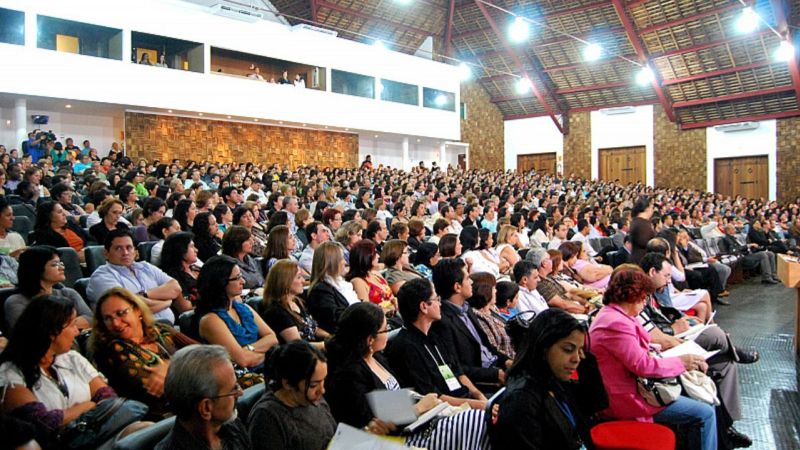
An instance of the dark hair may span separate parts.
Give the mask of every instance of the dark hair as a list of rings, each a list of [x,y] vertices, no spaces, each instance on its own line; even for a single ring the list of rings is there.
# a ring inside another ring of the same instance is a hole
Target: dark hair
[[[192,233],[195,237],[195,241],[199,241],[206,242],[210,241],[215,237],[210,233],[209,228],[210,218],[212,214],[208,212],[198,213],[195,218],[192,227]]]
[[[270,258],[283,259],[288,258],[290,250],[286,248],[289,237],[291,232],[288,226],[284,225],[276,225],[269,233],[266,244],[263,251],[263,256],[267,262]]]
[[[520,283],[521,279],[524,277],[530,276],[532,272],[538,270],[535,264],[529,260],[523,259],[514,264],[513,270],[513,275],[515,283]]]
[[[376,250],[376,245],[371,239],[362,239],[353,245],[350,250],[349,259],[350,266],[348,272],[344,277],[348,282],[354,278],[365,278],[372,267],[372,263]]]
[[[383,310],[377,305],[367,302],[360,302],[349,306],[341,315],[338,321],[337,332],[326,344],[326,351],[332,364],[337,365],[358,360],[366,355],[370,351],[366,339],[371,336],[376,337],[385,319]]]
[[[282,225],[289,226],[289,220],[288,215],[286,211],[275,211],[271,216],[268,223],[266,233],[268,234],[276,227]]]
[[[432,268],[430,262],[431,258],[433,258],[439,250],[438,245],[428,242],[424,242],[418,247],[417,252],[413,255],[415,265],[423,265],[429,268]]]
[[[172,271],[182,271],[182,267],[183,259],[193,238],[192,233],[186,232],[179,232],[169,235],[164,242],[162,249],[160,267],[164,272],[168,273]]]
[[[659,272],[662,269],[664,262],[668,262],[667,258],[663,254],[651,251],[645,254],[645,255],[641,260],[639,264],[645,274],[649,274],[650,269],[654,269]]]
[[[478,246],[480,237],[478,228],[474,226],[468,226],[463,228],[459,236],[459,239],[465,252],[473,250]]]
[[[299,387],[300,382],[305,381],[307,389],[318,362],[327,362],[326,357],[322,352],[303,340],[298,340],[283,345],[275,346],[268,352],[264,366],[264,376],[269,382],[271,388],[274,392],[281,388],[283,379],[292,387]]]
[[[513,377],[529,375],[546,383],[555,378],[547,360],[547,352],[558,341],[570,335],[573,331],[578,330],[585,334],[587,331],[586,327],[568,313],[560,309],[550,308],[539,313],[530,324],[522,342],[515,360],[508,373],[508,377]]]
[[[455,254],[456,245],[458,241],[458,236],[452,233],[448,233],[440,238],[439,245],[439,249],[440,255],[444,258],[454,257],[458,255]]]
[[[61,182],[56,184],[50,188],[50,196],[53,201],[58,201],[60,195],[67,191],[71,191],[71,187],[65,182]]]
[[[118,191],[118,196],[121,201],[127,206],[127,200],[128,196],[132,193],[135,193],[135,187],[129,184],[124,184]]]
[[[373,239],[378,232],[379,232],[381,228],[380,221],[376,219],[369,222],[363,237],[366,239]]]
[[[651,205],[649,196],[639,196],[633,206],[631,214],[634,217],[643,212]]]
[[[213,213],[219,224],[223,223],[222,216],[230,209],[227,205],[227,204],[221,202],[221,203],[217,204],[213,210]]]
[[[48,201],[38,205],[36,213],[36,217],[35,230],[38,231],[48,232],[51,227],[51,215],[53,211],[58,203],[53,201]]]
[[[176,205],[173,210],[173,219],[177,220],[181,227],[181,231],[191,231],[191,227],[188,223],[188,212],[193,202],[192,200],[188,199],[181,199]]]
[[[570,260],[574,256],[580,256],[581,247],[578,243],[567,241],[566,242],[562,242],[558,249],[561,252],[562,258],[565,263]]]
[[[144,217],[148,217],[155,213],[159,211],[161,207],[166,207],[165,201],[160,198],[156,197],[148,197],[145,201],[143,205],[143,213]]]
[[[67,297],[42,296],[34,299],[25,309],[17,321],[10,336],[7,347],[0,356],[0,363],[7,361],[13,363],[22,373],[27,388],[32,389],[40,379],[42,373],[39,363],[47,352],[54,338],[63,331],[75,309],[74,301]]]
[[[243,243],[249,239],[251,235],[250,231],[246,227],[238,225],[233,225],[224,233],[222,241],[222,254],[235,257],[237,253],[241,251]]]
[[[319,226],[323,226],[322,222],[314,220],[316,221],[312,222],[305,226],[304,231],[309,242],[313,239],[312,234],[316,235],[319,231]]]
[[[121,237],[129,237],[134,245],[136,241],[132,231],[128,228],[117,228],[112,230],[107,233],[103,244],[106,251],[110,250],[114,240]]]
[[[516,283],[509,281],[499,281],[496,286],[496,304],[497,308],[505,308],[512,299],[517,295],[519,291],[519,287]]]
[[[233,215],[232,224],[237,225],[239,224],[242,217],[244,215],[248,212],[252,214],[252,210],[244,207],[245,206],[238,206],[233,210]]]
[[[160,239],[164,239],[164,230],[170,228],[175,219],[171,217],[163,217],[151,225],[147,229],[148,233]]]
[[[223,308],[228,308],[230,300],[227,295],[227,286],[234,267],[237,266],[237,260],[231,257],[224,255],[217,255],[208,259],[204,264],[200,271],[197,281],[198,299],[196,303],[196,312],[194,316],[195,323],[199,325],[199,320],[207,313],[214,309]]]
[[[637,301],[644,297],[653,293],[655,289],[655,285],[649,276],[640,267],[630,264],[626,264],[615,269],[608,286],[603,296],[603,304],[607,305],[613,303],[628,303]]]
[[[29,248],[19,256],[19,264],[18,273],[25,276],[20,276],[18,287],[21,293],[30,300],[40,293],[42,289],[41,280],[44,273],[46,264],[59,254],[56,248],[51,246],[42,245],[40,246],[34,246]]]
[[[415,278],[403,284],[398,291],[396,297],[397,299],[399,312],[407,326],[417,320],[420,310],[420,304],[428,301],[435,291],[430,281],[422,278]]]
[[[443,299],[449,299],[454,293],[454,283],[463,283],[466,277],[463,270],[466,266],[463,260],[455,258],[453,259],[441,259],[433,268],[433,281],[437,294]]]
[[[492,292],[496,284],[496,277],[490,273],[484,272],[478,272],[469,275],[473,282],[473,295],[467,300],[471,307],[476,309],[480,309],[486,306],[492,299]]]
[[[579,219],[577,223],[577,227],[578,231],[580,231],[589,226],[589,222],[585,219]]]

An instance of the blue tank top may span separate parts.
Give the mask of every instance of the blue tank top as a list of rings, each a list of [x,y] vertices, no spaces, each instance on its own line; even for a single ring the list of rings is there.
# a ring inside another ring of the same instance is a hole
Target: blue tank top
[[[259,331],[251,310],[244,304],[234,300],[233,307],[240,318],[241,324],[236,322],[228,313],[226,309],[217,309],[211,310],[224,322],[239,345],[244,346],[256,342],[259,338]]]

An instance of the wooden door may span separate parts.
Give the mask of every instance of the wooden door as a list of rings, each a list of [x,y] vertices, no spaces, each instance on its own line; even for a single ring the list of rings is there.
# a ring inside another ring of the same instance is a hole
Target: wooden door
[[[526,172],[534,170],[538,173],[547,173],[553,175],[556,173],[556,152],[548,152],[550,153],[530,154],[517,155],[517,172]]]
[[[746,198],[752,199],[757,198],[768,198],[769,190],[768,156],[753,156],[748,157],[715,159],[714,166],[715,192],[728,196],[741,195]]]
[[[631,183],[645,183],[646,179],[646,154],[644,145],[637,147],[629,147],[619,148],[599,149],[600,162],[599,164],[600,180],[615,181],[624,185]]]
[[[467,170],[466,159],[466,154],[458,154],[458,168],[461,170]]]

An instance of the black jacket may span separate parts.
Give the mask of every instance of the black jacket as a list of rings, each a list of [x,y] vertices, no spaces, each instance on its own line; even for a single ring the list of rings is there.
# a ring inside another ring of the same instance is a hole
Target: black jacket
[[[480,342],[476,341],[468,328],[460,318],[455,305],[448,301],[442,301],[441,310],[442,319],[431,326],[431,334],[436,341],[447,347],[450,354],[455,355],[464,374],[473,382],[494,383],[498,381],[498,368],[504,368],[506,362],[509,358],[491,345],[486,335],[483,331],[471,308],[466,313],[473,324],[480,338]],[[494,367],[482,368],[480,344],[481,344],[497,357]]]
[[[325,397],[337,422],[342,422],[357,428],[362,428],[368,425],[374,416],[366,397],[367,393],[377,390],[386,390],[385,386],[369,367],[362,358],[355,361],[346,361],[337,366],[331,360],[331,371],[326,380],[326,390]],[[377,354],[373,356],[388,370],[388,365],[382,357]]]
[[[324,281],[320,281],[309,291],[306,303],[309,312],[313,318],[317,321],[319,328],[332,334],[336,334],[339,317],[349,304],[344,296],[333,286]]]

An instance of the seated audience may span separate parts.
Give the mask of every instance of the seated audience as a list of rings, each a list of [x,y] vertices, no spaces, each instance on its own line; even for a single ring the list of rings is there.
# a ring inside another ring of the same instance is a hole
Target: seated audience
[[[24,239],[19,233],[12,231],[12,229],[15,218],[13,210],[6,197],[0,197],[0,253],[16,258],[25,250],[26,246]]]
[[[90,305],[95,305],[98,299],[108,290],[114,287],[122,287],[142,297],[157,319],[174,323],[175,315],[171,308],[174,301],[176,310],[180,312],[191,308],[187,301],[182,298],[180,284],[157,267],[147,262],[136,262],[134,258],[136,253],[131,232],[126,229],[115,229],[108,234],[104,243],[104,252],[107,262],[95,270],[90,279],[86,293]]]
[[[166,210],[166,206],[165,201],[157,197],[147,197],[144,201],[142,210],[143,216],[142,223],[133,229],[135,240],[139,242],[157,241],[158,239],[149,232],[150,227],[164,217]],[[96,242],[104,242],[99,240]]]
[[[246,229],[252,237],[252,248],[248,250],[248,254],[254,257],[262,256],[267,241],[267,237],[265,232],[261,225],[257,223],[256,218],[253,213],[252,206],[248,208],[247,201],[244,206],[235,209],[233,213],[233,225],[237,225]]]
[[[604,289],[608,284],[613,269],[611,266],[600,264],[595,261],[590,259],[584,247],[574,241],[562,243],[558,250],[561,251],[563,261],[569,269],[577,275],[575,278],[582,282],[583,285],[597,289]]]
[[[197,209],[195,204],[192,200],[185,198],[179,201],[178,201],[173,210],[172,216],[180,225],[181,231],[190,232],[192,229],[194,220],[197,213]]]
[[[170,432],[154,449],[159,450],[206,449],[248,450],[253,448],[246,429],[241,420],[237,418],[236,401],[244,393],[237,381],[236,375],[225,349],[216,345],[207,346],[191,345],[177,351],[172,357],[164,384],[164,394],[176,419]]]
[[[205,261],[219,253],[222,247],[222,240],[216,235],[220,232],[215,218],[212,213],[202,212],[195,217],[194,224],[192,228],[193,240],[195,246],[197,250],[197,256],[201,261]]]
[[[32,303],[46,297],[66,298],[73,302],[77,313],[74,325],[81,330],[91,327],[92,312],[78,292],[60,284],[66,280],[64,266],[56,249],[49,246],[33,246],[20,255],[19,272],[24,275],[20,280],[18,287],[20,292],[12,295],[5,301],[4,310],[7,330],[12,330],[25,309]]]
[[[745,265],[751,268],[755,268],[759,270],[761,275],[761,282],[764,284],[779,284],[780,280],[777,278],[776,263],[776,256],[772,251],[760,248],[758,244],[750,243],[746,245],[740,244],[736,237],[736,227],[732,224],[725,225],[725,236],[723,240],[728,248],[735,254],[742,256]]]
[[[549,308],[548,303],[542,295],[538,292],[537,288],[541,279],[539,271],[531,261],[527,260],[522,260],[515,264],[513,271],[514,278],[518,287],[518,300],[516,306],[516,312],[532,311],[535,315]],[[540,251],[544,249],[538,248],[534,251]]]
[[[83,250],[89,238],[84,230],[67,219],[67,215],[63,207],[58,203],[49,201],[40,204],[37,208],[36,222],[33,233],[30,240],[32,245],[47,245],[58,248],[61,247],[72,247],[78,254],[81,262],[84,262],[85,258]]]
[[[536,289],[550,307],[556,307],[575,314],[584,314],[589,311],[589,306],[584,299],[577,295],[569,293],[567,289],[556,279],[552,260],[547,250],[536,248],[529,251],[526,255],[525,260],[530,261],[537,269],[539,276],[539,280]]]
[[[506,321],[507,321],[517,315],[519,311],[518,307],[520,294],[520,287],[516,283],[509,281],[499,281],[496,286],[496,305],[498,314]]]
[[[432,280],[432,269],[441,258],[439,253],[439,249],[437,243],[426,242],[422,243],[413,257],[414,263],[414,269],[424,278],[430,281]]]
[[[304,302],[300,297],[303,293],[305,280],[296,263],[287,259],[282,259],[273,265],[268,274],[260,312],[265,322],[276,333],[281,344],[299,340],[311,342],[314,347],[324,350],[325,346],[324,340],[331,336],[323,329],[318,328],[316,320],[308,313]]]
[[[343,277],[347,271],[341,246],[334,242],[323,242],[314,253],[307,305],[310,313],[317,322],[320,329],[330,334],[336,334],[340,314],[350,305],[361,301],[357,295],[352,284]]]
[[[498,258],[488,252],[488,246],[481,243],[480,236],[480,230],[473,226],[465,226],[458,237],[463,249],[462,259],[472,261],[468,269],[470,273],[483,272],[490,273],[497,278],[501,275]],[[482,244],[484,248],[481,248]]]
[[[272,266],[281,259],[290,259],[295,261],[292,255],[296,245],[296,237],[290,231],[288,226],[284,225],[278,225],[271,229],[265,246],[263,255],[264,269],[264,273],[268,273]],[[300,272],[304,276],[304,280],[308,278],[308,273],[304,271]]]
[[[391,288],[393,295],[397,292],[404,283],[412,279],[421,278],[421,274],[411,267],[409,259],[411,253],[409,244],[404,241],[398,240],[389,240],[385,244],[381,254],[381,260],[386,268],[383,276]]]
[[[92,238],[96,242],[101,243],[105,242],[105,239],[109,232],[116,229],[122,229],[126,230],[130,228],[126,224],[119,221],[123,213],[124,207],[123,203],[116,198],[110,197],[99,206],[98,211],[101,221],[90,228],[89,232]]]
[[[349,265],[349,253],[353,246],[362,239],[363,226],[357,221],[352,220],[344,223],[335,234],[335,240],[343,247],[345,259]]]
[[[384,277],[377,272],[381,267],[377,250],[374,242],[368,239],[363,239],[353,246],[350,257],[350,267],[344,279],[352,284],[359,300],[366,301],[379,305],[389,315],[393,315],[396,310],[396,300],[391,287]]]
[[[248,305],[237,300],[244,286],[244,281],[236,260],[227,256],[214,256],[204,264],[198,278],[198,288],[199,294],[192,326],[199,338],[206,343],[221,345],[226,349],[236,366],[238,382],[245,388],[263,381],[261,374],[266,352],[278,342],[275,334],[254,310]]]
[[[496,246],[494,251],[499,259],[509,266],[507,271],[511,272],[514,266],[521,258],[517,250],[521,248],[520,237],[517,227],[510,225],[502,225],[498,233]]]
[[[197,287],[197,280],[202,262],[198,258],[198,252],[193,243],[191,233],[183,232],[177,232],[169,235],[166,240],[163,247],[165,251],[159,266],[162,271],[174,279],[180,284],[181,290],[181,294],[186,301],[193,305],[196,301],[198,296]]]
[[[262,271],[252,254],[253,244],[252,234],[245,227],[238,225],[233,225],[225,234],[222,241],[222,254],[233,258],[237,263],[244,281],[244,288],[254,290],[255,295],[260,295],[264,281]]]
[[[314,221],[305,227],[305,234],[308,240],[308,244],[303,251],[299,259],[299,266],[308,273],[311,273],[312,269],[312,264],[315,251],[322,243],[330,240],[329,230],[320,222]]]
[[[178,349],[197,342],[162,322],[157,322],[144,301],[124,288],[111,288],[97,300],[95,312],[96,319],[92,328],[91,343],[92,356],[99,370],[108,378],[109,382],[120,395],[140,401],[148,405],[150,409],[149,414],[155,420],[161,420],[168,412],[164,391],[164,382],[171,357]]]
[[[495,305],[496,295],[495,288],[497,281],[492,274],[478,272],[470,275],[473,283],[473,295],[467,300],[475,315],[478,324],[486,335],[490,344],[495,347],[498,351],[512,359],[515,353],[505,328],[505,321],[499,314]]]
[[[176,233],[181,231],[179,223],[174,219],[170,217],[164,217],[148,228],[149,234],[150,234],[158,239],[151,249],[150,260],[149,262],[157,266],[160,265],[162,249],[166,238],[171,234]]]

